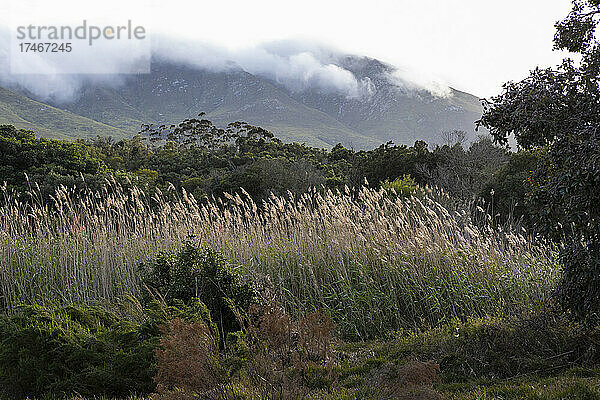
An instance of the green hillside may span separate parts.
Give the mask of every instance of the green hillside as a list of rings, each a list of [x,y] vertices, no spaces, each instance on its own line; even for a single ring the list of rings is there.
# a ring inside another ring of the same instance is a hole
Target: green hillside
[[[86,138],[99,136],[112,136],[116,138],[121,138],[127,136],[128,132],[88,118],[68,112],[34,100],[4,88],[0,87],[0,124],[10,124],[19,128],[33,130],[37,135],[51,138],[64,139]]]

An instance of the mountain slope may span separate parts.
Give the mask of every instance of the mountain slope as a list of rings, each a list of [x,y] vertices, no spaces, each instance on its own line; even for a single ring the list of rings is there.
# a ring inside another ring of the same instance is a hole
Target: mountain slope
[[[376,138],[381,142],[393,141],[397,143],[412,144],[416,140],[424,140],[430,143],[437,143],[441,141],[440,135],[441,131],[457,129],[466,131],[469,139],[475,138],[474,122],[481,117],[482,107],[478,98],[466,93],[451,89],[449,95],[441,97],[433,95],[424,89],[408,88],[400,82],[395,82],[394,74],[397,69],[374,59],[363,57],[348,56],[338,60],[337,64],[355,75],[358,80],[369,82],[370,94],[357,98],[349,98],[343,95],[327,93],[313,89],[295,93],[290,93],[294,98],[310,107],[320,110],[335,118],[354,130]]]
[[[121,138],[127,136],[127,132],[116,128],[51,106],[31,99],[4,88],[0,87],[0,124],[9,124],[24,129],[33,130],[40,136],[61,139],[92,138],[98,136],[112,136],[116,138]]]
[[[325,113],[302,104],[292,98],[283,90],[260,78],[238,69],[222,72],[206,71],[169,63],[154,62],[151,74],[123,77],[125,84],[118,88],[98,85],[85,86],[79,98],[72,103],[61,105],[70,111],[134,133],[138,131],[141,123],[172,123],[195,115],[202,111],[207,112],[207,117],[218,125],[223,125],[237,120],[241,120],[270,129],[285,141],[298,141],[321,147],[330,147],[340,142],[359,147],[373,147],[379,144],[378,140],[359,134]]]
[[[67,103],[51,103],[60,109],[41,110],[44,106],[25,98],[6,100],[13,106],[0,109],[0,116],[5,121],[19,121],[21,126],[36,127],[40,134],[57,137],[93,136],[99,133],[118,137],[135,135],[143,123],[175,123],[203,112],[218,125],[240,120],[269,129],[284,141],[304,142],[316,147],[331,147],[338,143],[358,149],[372,148],[390,140],[399,144],[413,144],[415,140],[424,140],[430,143],[441,143],[441,131],[457,129],[466,131],[468,140],[475,138],[474,121],[480,118],[482,109],[479,99],[472,95],[451,89],[447,96],[435,96],[426,90],[408,86],[395,76],[395,67],[367,57],[343,56],[328,61],[349,72],[369,89],[361,96],[350,97],[344,94],[313,88],[292,90],[274,77],[254,75],[233,64],[225,70],[217,71],[199,68],[164,60],[153,60],[151,74],[114,76],[116,83],[106,84],[89,81],[84,82],[78,97]],[[75,114],[84,118],[71,120]],[[31,93],[22,92],[28,96],[33,97]]]

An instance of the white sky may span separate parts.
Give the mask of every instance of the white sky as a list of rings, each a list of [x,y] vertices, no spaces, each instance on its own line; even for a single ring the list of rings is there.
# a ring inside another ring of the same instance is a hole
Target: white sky
[[[10,5],[22,17],[34,9],[36,15],[53,14],[66,21],[79,22],[84,18],[92,20],[104,17],[107,21],[129,19],[147,24],[149,34],[159,33],[182,39],[190,39],[226,47],[232,50],[243,49],[267,41],[293,39],[304,39],[330,45],[343,51],[360,55],[368,55],[440,80],[444,83],[479,96],[491,96],[499,93],[503,81],[523,79],[534,66],[548,66],[558,64],[564,55],[551,50],[555,22],[567,15],[571,7],[570,0],[374,0],[366,1],[314,0],[296,1],[274,0],[227,0],[195,1],[173,0],[103,0],[100,5],[85,1],[57,0],[0,0],[0,25],[9,26]]]

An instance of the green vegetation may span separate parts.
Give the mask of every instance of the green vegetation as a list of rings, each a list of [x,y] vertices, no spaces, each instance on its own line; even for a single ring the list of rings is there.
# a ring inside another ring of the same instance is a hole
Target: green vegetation
[[[93,149],[80,143],[74,143],[36,138],[33,132],[15,129],[14,127],[6,125],[0,125],[0,175],[3,182],[8,187],[19,187],[22,191],[31,190],[33,185],[37,185],[40,193],[53,193],[56,187],[62,185],[73,188],[78,180],[100,183],[108,176],[108,171],[103,161],[96,156]]]
[[[512,211],[494,219],[472,199],[507,176],[516,186],[527,173],[521,164],[499,175],[516,157],[483,138],[465,150],[459,142],[430,150],[423,141],[411,147],[386,144],[374,150],[356,152],[337,145],[330,151],[283,143],[265,129],[237,122],[221,130],[205,119],[190,118],[171,126],[146,126],[147,139],[69,143],[35,138],[33,133],[3,126],[0,133],[5,181],[0,209],[0,299],[7,331],[5,375],[19,383],[6,396],[104,395],[122,397],[135,393],[156,398],[382,398],[439,398],[447,393],[445,375],[465,383],[477,378],[446,362],[447,356],[470,362],[469,353],[480,351],[479,344],[451,342],[443,333],[475,318],[495,318],[499,330],[509,329],[508,316],[533,313],[547,305],[560,278],[554,245],[521,229]],[[363,342],[355,353],[348,353],[337,340],[359,341],[416,335],[424,340],[433,331],[440,342],[437,350],[403,349],[401,341],[393,339],[394,348],[373,358],[374,347]],[[46,359],[52,345],[63,352],[51,363]],[[28,373],[33,363],[49,364],[34,376]],[[79,360],[83,373],[69,369],[68,360]],[[41,345],[27,346],[27,328]],[[126,362],[135,362],[138,368],[125,378]],[[518,370],[536,373],[541,360]],[[137,307],[123,311],[122,302],[129,297]],[[490,343],[487,330],[473,334]],[[106,384],[106,380],[118,380],[125,385]],[[493,212],[494,200],[485,206]]]
[[[561,399],[600,399],[599,254],[598,193],[600,174],[598,129],[599,45],[593,37],[600,1],[580,0],[566,20],[557,25],[556,47],[583,53],[581,66],[567,61],[557,70],[534,71],[529,79],[507,85],[503,94],[487,103],[482,122],[501,143],[513,132],[524,150],[511,154],[483,137],[465,150],[460,131],[447,131],[448,144],[431,149],[422,141],[411,147],[388,143],[370,151],[354,151],[337,144],[330,151],[282,142],[265,129],[237,121],[220,129],[202,115],[174,125],[144,126],[145,138],[70,143],[37,138],[30,132],[0,125],[0,179],[4,179],[0,210],[0,398],[138,397],[157,400],[228,399]]]
[[[32,134],[5,125],[0,132],[4,153],[0,180],[8,182],[8,189],[24,193],[31,190],[30,182],[41,184],[40,193],[46,200],[53,196],[56,184],[100,191],[110,176],[125,187],[136,185],[150,195],[158,190],[163,193],[185,190],[200,202],[212,197],[222,198],[224,193],[241,194],[242,187],[258,202],[269,197],[271,193],[282,195],[288,192],[299,195],[314,187],[344,190],[346,186],[355,190],[366,184],[377,189],[386,180],[391,182],[406,175],[421,187],[437,185],[461,203],[460,208],[470,208],[472,200],[486,188],[502,188],[503,182],[494,180],[494,174],[508,162],[517,166],[510,170],[507,179],[512,179],[512,192],[503,202],[501,222],[524,221],[530,229],[535,227],[528,214],[530,209],[522,206],[527,188],[528,167],[513,161],[521,157],[520,153],[512,154],[494,144],[483,136],[466,150],[459,144],[439,146],[432,150],[420,140],[411,147],[386,144],[370,151],[354,151],[339,145],[328,151],[297,144],[285,144],[264,129],[242,123],[231,124],[225,129],[216,128],[209,120],[193,118],[176,125],[145,128],[145,135],[117,142],[99,138],[92,142],[67,143],[34,138]],[[47,147],[64,149],[49,160]],[[78,165],[85,161],[98,167],[91,169]],[[29,161],[20,159],[23,151],[27,152]],[[493,202],[484,207],[491,213]]]
[[[112,396],[126,396],[131,393],[149,393],[153,388],[151,378],[154,374],[153,353],[158,341],[158,322],[135,323],[100,308],[22,306],[13,315],[0,317],[0,394],[11,398],[78,393],[85,396],[103,395]]]
[[[467,213],[450,210],[443,206],[448,197],[431,190],[423,197],[390,198],[383,189],[364,188],[356,193],[331,191],[310,193],[299,197],[274,196],[259,206],[248,196],[228,195],[225,205],[222,200],[202,203],[187,195],[173,202],[158,194],[149,197],[136,188],[127,191],[113,185],[106,193],[78,196],[62,188],[56,194],[55,209],[8,200],[0,209],[0,283],[3,307],[10,311],[20,302],[37,303],[60,301],[68,304],[113,301],[128,293],[142,294],[137,265],[161,250],[175,250],[193,234],[199,245],[219,250],[246,275],[266,277],[280,294],[286,309],[293,313],[321,309],[329,313],[347,338],[370,338],[394,329],[434,325],[455,318],[514,312],[547,300],[558,277],[552,248],[515,232],[507,232],[490,225],[483,229],[474,224]],[[165,288],[167,300],[176,289],[191,292],[191,287],[177,287],[178,282],[191,279],[193,264],[178,263],[167,258],[153,266],[157,289]],[[179,264],[180,280],[162,281],[160,271]]]
[[[226,346],[220,348],[217,328],[206,308],[197,299],[176,308],[153,303],[148,309],[134,302],[124,303],[118,315],[94,307],[23,307],[14,315],[0,318],[3,335],[1,367],[3,395],[18,398],[27,395],[52,395],[56,398],[71,394],[123,397],[136,394],[144,399],[153,391],[152,399],[247,399],[270,398],[353,399],[410,398],[439,399],[595,399],[599,395],[597,386],[600,381],[598,343],[600,332],[572,323],[558,313],[542,311],[516,317],[472,319],[463,323],[456,321],[425,332],[400,331],[384,340],[355,343],[340,343],[334,340],[335,327],[324,313],[311,313],[295,320],[262,296],[262,306],[250,306],[244,316],[240,316],[241,330],[228,335]]]
[[[413,178],[409,175],[405,175],[398,178],[391,182],[387,179],[381,183],[381,187],[386,191],[389,196],[395,197],[397,196],[402,197],[419,196],[423,193]]]
[[[39,135],[47,138],[62,139],[81,139],[94,138],[99,135],[109,135],[119,139],[132,135],[129,131],[119,129],[103,123],[39,102],[4,88],[0,87],[0,125],[7,124],[13,125],[23,129],[35,131]]]
[[[564,272],[561,288],[563,305],[581,319],[600,321],[600,210],[597,203],[600,193],[600,102],[598,98],[600,81],[600,42],[595,34],[600,14],[600,3],[596,0],[576,0],[570,14],[557,25],[557,33],[554,40],[555,48],[578,53],[581,57],[579,64],[568,58],[555,69],[535,69],[527,79],[520,82],[507,84],[503,93],[486,104],[485,112],[480,123],[489,129],[497,141],[505,142],[509,134],[514,133],[517,141],[523,148],[536,151],[542,157],[531,178],[530,198],[539,223],[539,229],[554,240],[562,242],[561,261]]]
[[[239,272],[229,265],[222,255],[209,248],[200,249],[189,242],[184,242],[183,248],[177,253],[163,252],[153,259],[140,266],[141,274],[141,283],[148,292],[146,298],[155,294],[170,305],[175,304],[178,300],[188,304],[192,298],[197,298],[207,306],[211,314],[215,319],[223,336],[240,328],[236,316],[238,310],[247,310],[255,296],[253,289],[246,283],[241,282],[241,278]]]

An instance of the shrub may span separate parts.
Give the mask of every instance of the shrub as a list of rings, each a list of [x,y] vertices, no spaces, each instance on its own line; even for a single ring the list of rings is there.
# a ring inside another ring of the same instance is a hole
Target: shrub
[[[302,398],[312,391],[327,390],[335,384],[339,375],[334,363],[332,334],[335,327],[325,313],[318,312],[309,314],[295,322],[278,306],[253,306],[248,314],[240,316],[245,329],[228,335],[228,347],[219,351],[216,335],[210,327],[210,321],[187,322],[177,318],[169,322],[156,354],[158,362],[156,380],[158,391],[152,398],[159,400],[203,398],[212,399],[247,398]]]
[[[13,316],[0,316],[0,394],[12,398],[22,398],[28,396],[61,395],[69,394],[118,396],[123,397],[135,393],[146,394],[153,390],[153,350],[158,341],[158,332],[153,322],[138,324],[126,321],[111,312],[94,307],[75,307],[45,308],[38,306],[22,306]]]
[[[236,317],[236,309],[244,311],[248,309],[254,298],[254,290],[249,284],[242,282],[241,276],[237,270],[230,265],[220,253],[209,248],[200,248],[187,240],[179,252],[162,252],[155,258],[145,263],[140,265],[143,284],[151,291],[156,291],[165,301],[169,305],[175,304],[177,300],[187,303],[191,302],[193,298],[197,298],[207,306],[223,337],[229,332],[237,331],[240,327]]]
[[[530,188],[529,180],[533,171],[536,167],[540,156],[535,152],[521,151],[510,155],[509,161],[496,171],[491,179],[487,182],[479,193],[479,197],[484,198],[488,207],[488,212],[500,223],[519,221],[521,224],[529,229],[534,228],[534,222],[532,218],[533,212],[531,205],[527,203],[527,193]]]
[[[588,325],[593,326],[600,323],[600,240],[595,243],[589,243],[587,246],[576,240],[572,240],[563,247],[561,254],[561,263],[564,269],[563,278],[559,288],[560,297],[564,306],[569,309],[572,314],[582,320]]]
[[[293,320],[278,305],[252,307],[246,330],[250,357],[248,357],[245,367],[246,371],[241,371],[238,375],[245,378],[247,386],[256,388],[261,398],[303,398],[313,390],[331,389],[336,384],[338,377],[333,350],[333,334],[335,327],[326,313],[317,311],[306,315],[298,320]]]
[[[415,180],[409,175],[404,175],[390,182],[387,178],[385,181],[381,182],[381,186],[390,196],[395,197],[409,197],[414,195],[419,196],[423,195],[422,189],[418,186]]]
[[[496,318],[488,318],[461,323],[456,323],[421,334],[400,334],[395,348],[392,352],[392,358],[409,356],[439,361],[445,382],[463,381],[475,378],[496,379],[505,379],[532,373],[554,373],[573,365],[596,366],[600,361],[600,356],[596,344],[600,336],[600,330],[584,330],[581,325],[570,322],[563,316],[554,316],[548,311],[530,315],[504,319]]]
[[[159,347],[156,351],[157,367],[157,374],[154,379],[158,386],[159,392],[165,393],[178,388],[188,393],[201,393],[213,389],[225,380],[225,372],[221,366],[218,351],[218,338],[208,325],[203,321],[188,323],[180,318],[175,318],[162,328],[162,336]]]

